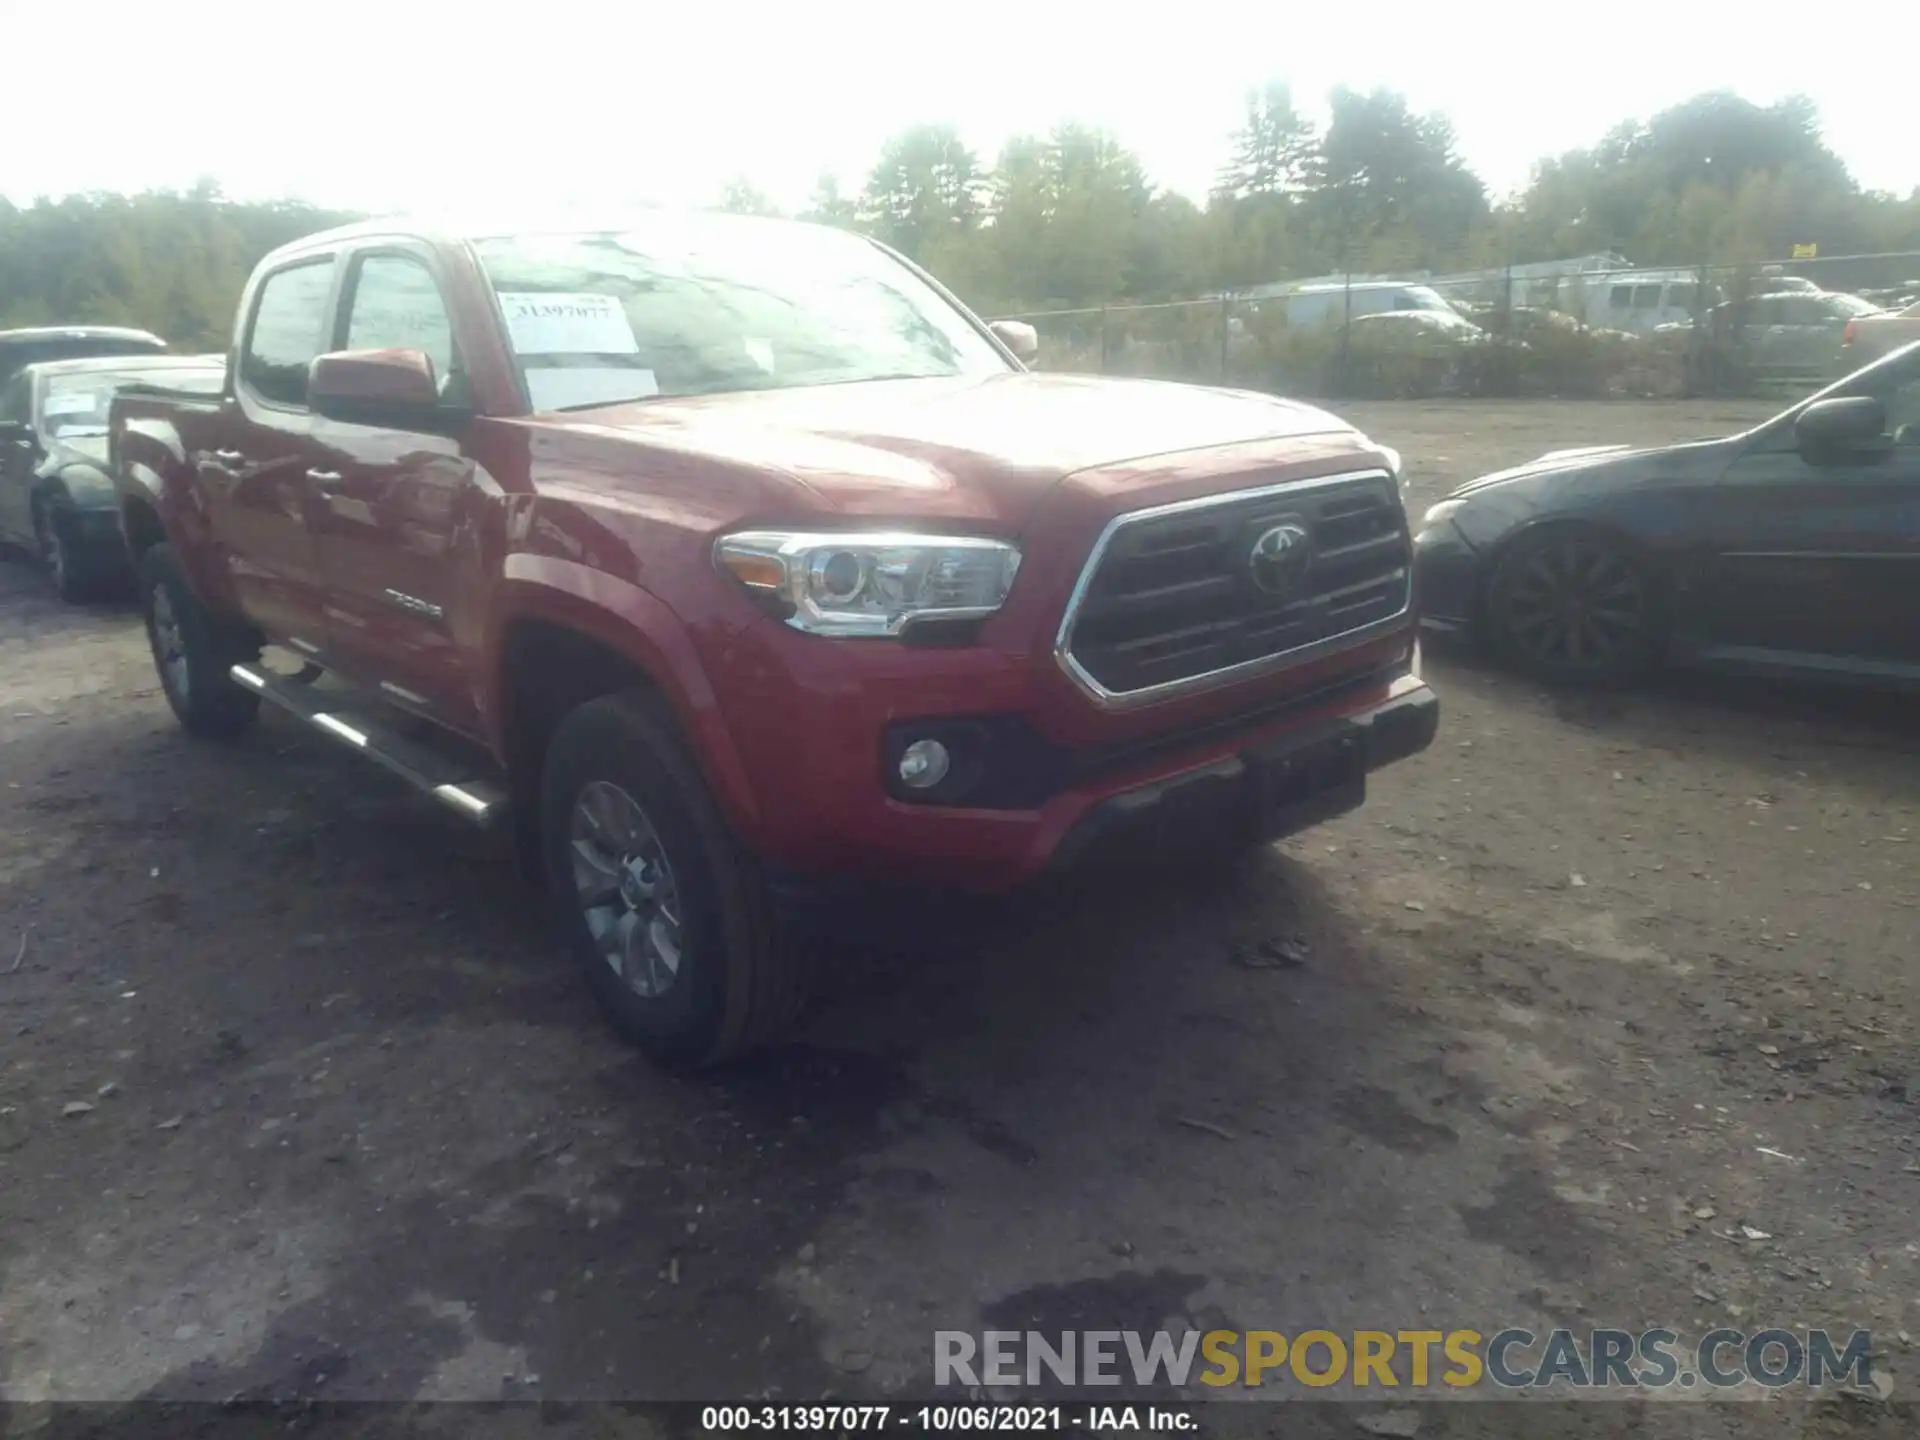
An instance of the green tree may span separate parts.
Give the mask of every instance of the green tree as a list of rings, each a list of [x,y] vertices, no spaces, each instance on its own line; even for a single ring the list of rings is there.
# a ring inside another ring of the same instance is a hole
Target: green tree
[[[813,222],[837,226],[843,228],[854,228],[858,221],[858,203],[853,199],[843,195],[838,177],[832,171],[822,171],[817,180],[806,209],[802,211],[799,218]]]
[[[718,207],[723,212],[756,216],[779,216],[782,212],[764,193],[743,177],[735,177],[724,185]]]
[[[353,217],[296,203],[244,204],[223,199],[216,185],[204,181],[189,191],[82,195],[0,208],[0,326],[61,323],[118,323],[151,329],[182,349],[225,349],[231,337],[238,297],[256,261],[277,246]]]
[[[1321,237],[1341,266],[1437,264],[1455,261],[1491,212],[1484,185],[1458,157],[1452,124],[1442,116],[1413,114],[1403,96],[1383,88],[1363,93],[1340,86],[1330,96],[1331,117],[1320,147],[1320,171],[1308,198]]]
[[[1623,121],[1593,146],[1544,161],[1517,205],[1516,237],[1528,259],[1612,248],[1646,264],[1691,264],[1711,260],[1784,255],[1797,243],[1815,242],[1828,253],[1866,248],[1875,242],[1878,207],[1861,196],[1845,166],[1825,143],[1811,102],[1796,97],[1763,107],[1726,92],[1708,92],[1642,120]]]
[[[956,129],[949,125],[921,125],[893,137],[883,145],[880,157],[869,178],[860,206],[860,220],[877,237],[912,258],[921,259],[930,241],[944,232],[969,232],[979,219],[981,182],[975,154],[961,142]]]
[[[1317,179],[1320,161],[1320,141],[1312,122],[1295,108],[1290,87],[1283,82],[1271,81],[1247,95],[1244,123],[1233,133],[1231,158],[1220,174],[1216,193],[1229,201],[1259,196],[1290,195],[1311,187]]]

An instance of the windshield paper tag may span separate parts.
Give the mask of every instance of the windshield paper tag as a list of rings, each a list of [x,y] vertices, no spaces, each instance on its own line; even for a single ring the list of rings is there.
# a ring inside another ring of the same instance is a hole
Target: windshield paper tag
[[[638,345],[619,298],[611,295],[582,293],[499,293],[510,341],[520,355],[587,354],[638,354]]]

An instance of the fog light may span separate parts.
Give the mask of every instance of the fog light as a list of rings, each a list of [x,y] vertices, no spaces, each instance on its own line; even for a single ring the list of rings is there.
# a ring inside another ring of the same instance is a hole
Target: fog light
[[[908,744],[902,752],[898,764],[898,773],[903,784],[914,789],[929,789],[939,784],[948,774],[951,763],[949,752],[940,741],[932,739],[921,739]]]

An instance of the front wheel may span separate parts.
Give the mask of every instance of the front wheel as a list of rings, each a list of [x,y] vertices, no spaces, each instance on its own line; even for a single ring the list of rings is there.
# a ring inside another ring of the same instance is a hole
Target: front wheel
[[[632,693],[587,701],[562,720],[547,749],[540,807],[541,848],[550,892],[567,943],[594,994],[615,1026],[657,1062],[673,1067],[711,1064],[740,1054],[763,1042],[794,1018],[805,1000],[805,980],[799,951],[780,924],[756,862],[735,841],[665,706],[648,693]]]
[[[229,673],[233,664],[258,658],[259,646],[207,610],[189,588],[172,547],[163,543],[148,549],[140,559],[138,569],[143,607],[150,646],[164,693],[180,724],[198,738],[231,739],[243,732],[257,715],[260,696],[235,684]]]
[[[86,572],[78,563],[66,526],[48,504],[36,502],[33,513],[36,548],[55,597],[65,603],[74,604],[92,597],[93,588]]]
[[[1617,684],[1640,676],[1659,659],[1663,632],[1659,591],[1654,575],[1642,558],[1622,540],[1585,528],[1556,528],[1525,536],[1498,562],[1487,591],[1483,622],[1487,637],[1503,657],[1537,678],[1559,683]]]

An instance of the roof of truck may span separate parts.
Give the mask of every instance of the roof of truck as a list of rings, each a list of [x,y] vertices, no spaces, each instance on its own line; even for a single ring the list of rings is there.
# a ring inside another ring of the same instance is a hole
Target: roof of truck
[[[275,254],[320,248],[348,240],[386,236],[416,236],[432,240],[460,241],[512,235],[644,232],[650,228],[691,228],[743,231],[753,228],[842,232],[833,227],[806,221],[698,210],[636,207],[608,212],[546,208],[525,213],[453,214],[397,214],[358,221],[311,234],[282,247]]]

